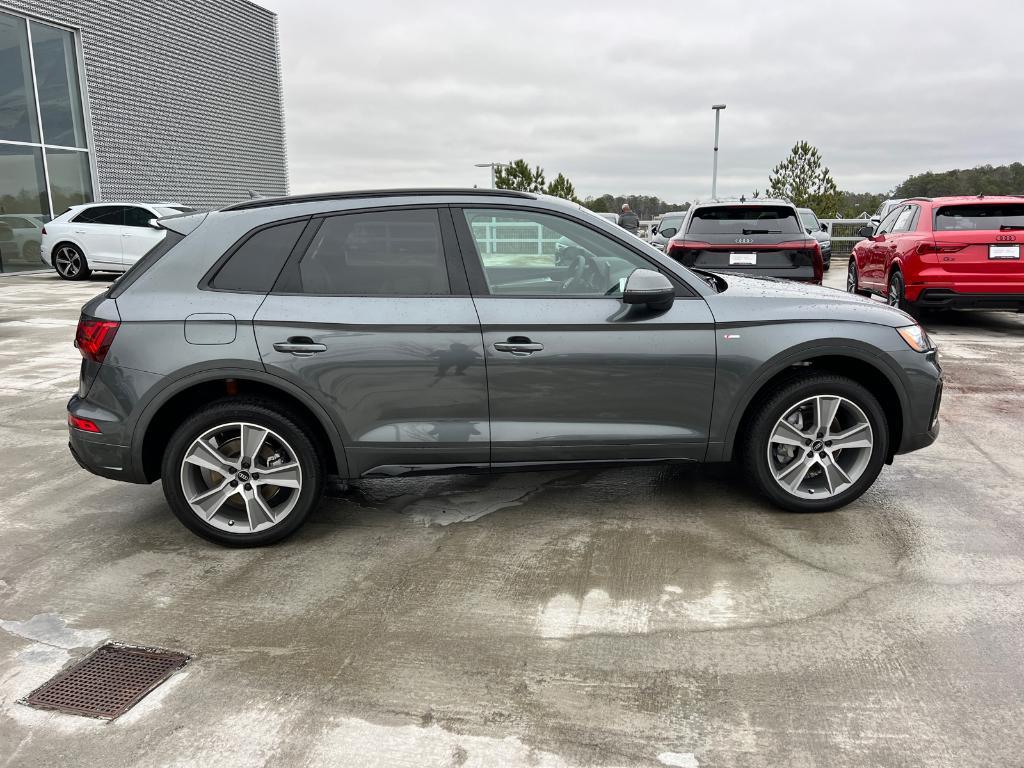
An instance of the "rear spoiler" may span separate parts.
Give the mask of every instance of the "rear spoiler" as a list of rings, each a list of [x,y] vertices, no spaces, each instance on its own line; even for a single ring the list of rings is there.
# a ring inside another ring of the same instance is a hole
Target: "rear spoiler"
[[[164,229],[175,232],[185,237],[190,234],[201,225],[207,216],[209,212],[202,212],[200,213],[184,213],[150,220],[150,225],[158,229]]]

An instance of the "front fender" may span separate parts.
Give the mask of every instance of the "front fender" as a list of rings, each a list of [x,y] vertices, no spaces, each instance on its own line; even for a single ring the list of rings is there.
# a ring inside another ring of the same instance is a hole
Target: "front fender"
[[[890,327],[860,325],[859,330],[876,341],[833,336],[835,328],[825,329],[821,326],[830,324],[816,323],[793,323],[735,329],[740,338],[729,340],[723,338],[732,331],[720,332],[718,368],[707,461],[725,461],[731,458],[736,438],[746,411],[769,381],[797,363],[830,356],[847,358],[869,366],[883,375],[892,386],[898,396],[903,430],[907,429],[909,383],[899,364],[883,349],[889,336],[896,336]],[[769,350],[770,356],[764,361],[765,350]]]

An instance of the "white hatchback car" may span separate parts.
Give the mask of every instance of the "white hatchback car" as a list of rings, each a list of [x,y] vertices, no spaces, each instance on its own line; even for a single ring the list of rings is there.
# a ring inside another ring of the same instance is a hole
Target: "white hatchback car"
[[[40,247],[40,257],[43,263],[55,268],[60,277],[69,280],[79,280],[88,277],[92,271],[124,272],[165,236],[165,231],[149,225],[151,219],[192,212],[191,208],[169,203],[94,203],[74,206],[43,226]]]

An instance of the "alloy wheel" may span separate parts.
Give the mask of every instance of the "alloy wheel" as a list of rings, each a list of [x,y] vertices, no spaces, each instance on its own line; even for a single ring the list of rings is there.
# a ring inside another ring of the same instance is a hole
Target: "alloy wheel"
[[[900,308],[902,295],[902,283],[896,272],[890,280],[887,299],[888,306]]]
[[[57,270],[63,277],[73,279],[79,276],[82,271],[83,264],[81,255],[75,248],[68,246],[63,246],[56,251],[54,262]]]
[[[857,282],[856,266],[852,256],[851,256],[848,268],[847,281],[846,288],[849,293],[856,293],[857,289]]]
[[[236,534],[256,533],[277,525],[290,514],[298,502],[302,488],[303,476],[296,452],[279,434],[263,426],[244,422],[234,422],[219,425],[208,430],[194,440],[186,451],[180,467],[181,488],[188,506],[202,521],[221,530]]]
[[[767,448],[769,467],[776,483],[788,493],[803,499],[824,499],[838,495],[853,485],[862,476],[870,461],[874,445],[874,437],[871,425],[863,410],[850,399],[836,395],[816,395],[802,400],[788,410],[776,423],[770,435]]]

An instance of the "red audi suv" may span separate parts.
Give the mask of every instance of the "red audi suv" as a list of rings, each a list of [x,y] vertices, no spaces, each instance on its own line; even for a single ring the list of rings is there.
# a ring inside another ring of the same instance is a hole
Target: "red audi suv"
[[[1024,311],[1024,265],[1020,256],[1024,239],[1024,196],[978,196],[915,198],[902,201],[875,227],[865,227],[858,233],[866,238],[854,246],[848,268],[847,291],[881,295],[892,305],[910,311],[922,308],[1002,309]]]

